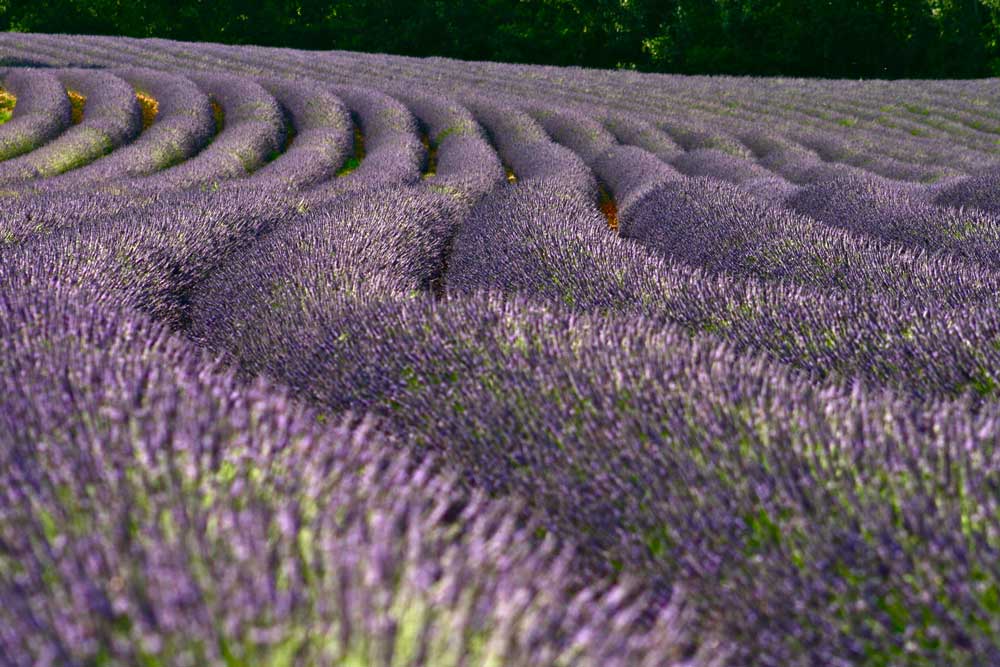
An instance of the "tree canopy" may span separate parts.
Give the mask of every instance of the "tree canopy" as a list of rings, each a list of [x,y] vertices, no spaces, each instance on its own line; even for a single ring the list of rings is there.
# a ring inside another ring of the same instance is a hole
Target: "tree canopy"
[[[1000,0],[475,0],[254,0],[129,0],[8,0],[0,3],[0,28],[35,32],[106,34],[316,49],[333,49],[484,60],[687,73],[811,76],[816,77],[976,77],[1000,75]]]

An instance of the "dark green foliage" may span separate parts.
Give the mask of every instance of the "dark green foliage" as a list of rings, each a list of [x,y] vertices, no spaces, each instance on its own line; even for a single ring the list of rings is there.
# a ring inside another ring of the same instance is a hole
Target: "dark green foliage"
[[[238,0],[161,2],[145,0],[123,3],[106,0],[13,0],[0,5],[0,28],[36,32],[108,34],[318,49],[335,49],[486,60],[693,73],[765,74],[836,77],[977,77],[1000,73],[1000,5],[994,0],[704,0],[521,0],[481,0],[474,2],[451,0],[271,0],[249,3]]]

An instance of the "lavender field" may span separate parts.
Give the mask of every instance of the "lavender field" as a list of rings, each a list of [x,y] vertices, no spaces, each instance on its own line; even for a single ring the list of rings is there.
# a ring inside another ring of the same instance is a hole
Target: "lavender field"
[[[1000,83],[996,80],[857,81],[694,77],[104,37],[3,33],[0,44],[0,666],[628,667],[1000,665]]]

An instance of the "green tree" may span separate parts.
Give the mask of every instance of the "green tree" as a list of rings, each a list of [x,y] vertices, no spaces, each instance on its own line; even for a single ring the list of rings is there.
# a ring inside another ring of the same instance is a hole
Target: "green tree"
[[[612,68],[621,67],[664,72],[847,77],[964,77],[1000,74],[1000,0],[476,0],[197,0],[0,0],[0,28],[25,31],[107,34],[317,49],[336,49],[482,60]]]

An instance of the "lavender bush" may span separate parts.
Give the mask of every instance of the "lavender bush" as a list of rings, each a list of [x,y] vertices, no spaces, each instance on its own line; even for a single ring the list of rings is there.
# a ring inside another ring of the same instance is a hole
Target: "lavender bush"
[[[307,350],[324,331],[316,320],[315,303],[334,307],[343,293],[352,298],[406,298],[432,289],[441,278],[449,231],[453,224],[448,213],[440,208],[438,197],[415,188],[391,189],[383,186],[362,191],[280,226],[260,242],[233,256],[191,293],[190,328],[192,337],[240,359],[252,372],[290,373],[301,355],[297,350]]]
[[[466,492],[431,459],[414,462],[367,425],[324,427],[317,417],[266,385],[242,386],[205,364],[196,350],[140,316],[94,307],[71,290],[40,294],[21,283],[2,304],[3,373],[0,496],[0,653],[8,665],[84,665],[108,661],[225,664],[238,660],[283,661],[294,655],[299,664],[491,664],[680,665],[687,652],[681,606],[668,607],[644,630],[633,629],[649,600],[633,586],[579,582],[570,567],[573,554],[550,539],[541,542],[517,506]],[[704,650],[694,665],[714,665],[722,654]]]
[[[510,168],[514,177],[521,183],[541,183],[554,190],[563,189],[568,192],[579,193],[596,200],[597,194],[597,185],[592,174],[582,159],[569,150],[553,142],[539,124],[527,114],[512,106],[498,104],[496,100],[471,99],[466,101],[490,136],[502,161]]]
[[[0,159],[7,160],[39,147],[63,131],[70,124],[70,106],[65,90],[57,78],[46,72],[37,70],[12,70],[5,75],[2,82],[4,88],[17,98],[14,116],[0,127]]]
[[[454,101],[422,95],[415,95],[402,92],[395,95],[404,101],[425,130],[425,139],[429,152],[434,155],[433,166],[429,155],[424,177],[433,190],[473,203],[503,182],[505,178],[504,169],[497,154],[485,137],[483,131],[469,110]]]
[[[980,209],[996,214],[1000,214],[1000,200],[997,195],[1000,184],[1000,171],[996,167],[985,170],[981,173],[943,184],[934,195],[935,203],[951,207],[970,207]]]
[[[1000,235],[1000,216],[979,210],[936,206],[923,200],[921,193],[912,187],[874,177],[849,177],[803,188],[787,201],[796,210],[831,225],[843,227],[855,233],[879,237],[913,247],[933,251],[947,251],[994,268],[997,264]]]
[[[419,180],[425,152],[420,140],[416,121],[408,109],[395,99],[385,94],[352,86],[339,86],[332,90],[344,101],[351,113],[356,129],[354,140],[354,154],[337,173],[348,178],[331,180],[314,188],[314,197],[329,200],[355,188],[365,188],[378,184],[406,185]]]
[[[901,294],[917,301],[927,299],[944,307],[974,302],[994,302],[997,292],[995,275],[973,264],[959,262],[945,255],[928,256],[907,251],[903,244],[888,243],[865,235],[856,236],[790,212],[747,194],[744,190],[708,177],[668,183],[646,193],[622,219],[619,232],[656,250],[709,271],[746,275],[768,280],[782,279],[822,288],[856,292],[869,291],[880,294]],[[884,225],[871,224],[885,241],[895,240]],[[974,246],[981,249],[987,244],[980,242]],[[842,204],[844,197],[834,200]]]
[[[141,113],[132,87],[119,78],[104,72],[67,70],[55,72],[62,84],[78,90],[87,99],[84,120],[53,141],[18,158],[0,163],[0,181],[9,182],[56,175],[89,163],[135,137],[141,129]]]
[[[331,178],[348,157],[353,145],[351,118],[346,107],[330,90],[318,89],[307,81],[272,80],[261,80],[262,85],[273,94],[290,118],[292,134],[286,135],[282,155],[255,173],[253,180],[265,179],[288,185],[291,189],[302,189]]]
[[[114,180],[148,175],[174,166],[194,156],[208,143],[215,131],[209,98],[193,83],[185,78],[142,68],[127,68],[114,71],[116,75],[157,102],[158,111],[155,121],[137,140],[86,167],[74,170],[45,184],[47,188],[75,188],[90,183],[105,184]]]
[[[191,159],[134,183],[133,187],[153,188],[166,190],[204,186],[213,187],[220,181],[245,176],[253,172],[277,155],[283,144],[285,133],[284,117],[275,99],[253,80],[227,75],[192,74],[187,77],[195,83],[218,105],[222,126],[212,141]],[[199,121],[204,124],[207,119],[203,117]]]

